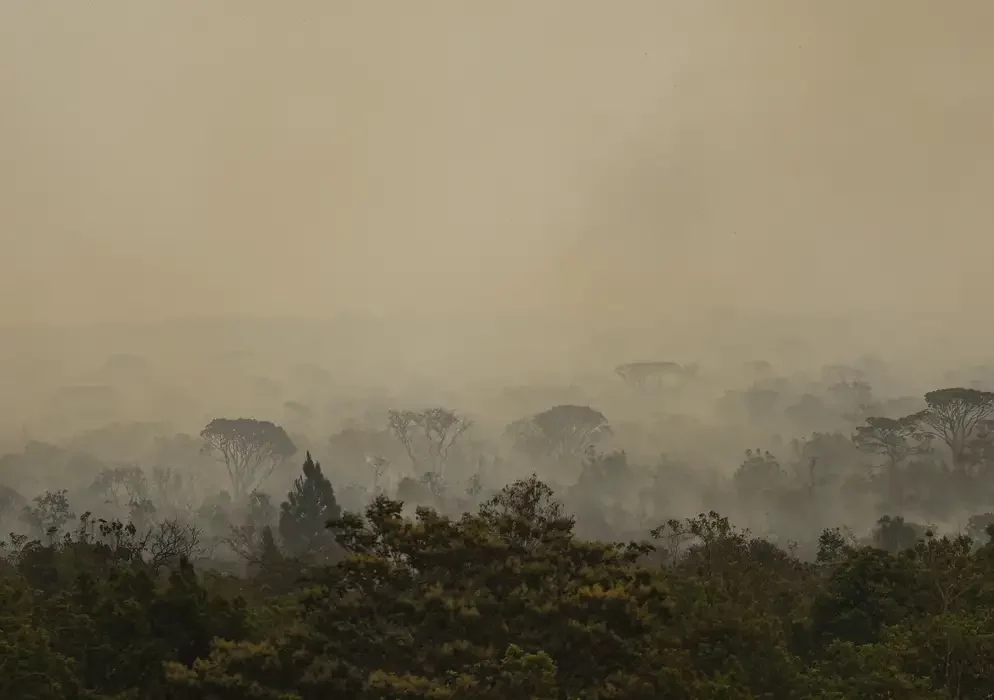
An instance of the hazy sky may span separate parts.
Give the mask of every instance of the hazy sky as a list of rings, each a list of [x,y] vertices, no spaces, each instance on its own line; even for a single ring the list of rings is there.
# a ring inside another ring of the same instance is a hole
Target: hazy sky
[[[979,0],[664,1],[660,0],[369,1],[65,2],[0,2],[0,320],[135,319],[180,314],[331,315],[338,312],[553,310],[581,317],[620,312],[653,320],[725,305],[760,310],[984,307],[994,252],[994,79],[994,2]]]

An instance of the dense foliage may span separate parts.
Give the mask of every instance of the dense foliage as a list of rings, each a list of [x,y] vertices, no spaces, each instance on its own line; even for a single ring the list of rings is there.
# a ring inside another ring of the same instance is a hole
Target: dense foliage
[[[347,513],[328,523],[341,548],[336,561],[310,565],[263,544],[255,567],[244,577],[195,572],[186,555],[156,558],[153,545],[132,525],[90,522],[87,516],[65,537],[47,542],[11,538],[0,580],[0,698],[178,699],[469,698],[983,698],[994,692],[994,671],[988,662],[994,649],[994,544],[913,532],[899,519],[882,520],[872,544],[859,544],[835,529],[822,533],[815,561],[808,561],[733,526],[716,512],[661,524],[641,543],[601,543],[577,538],[572,520],[547,486],[534,477],[507,487],[472,513],[453,519],[424,506],[407,519],[400,503],[380,496],[361,514]],[[309,479],[321,475],[309,459]]]
[[[32,440],[0,461],[0,525],[9,533],[0,556],[0,698],[107,700],[304,700],[330,698],[742,699],[983,698],[994,696],[994,542],[994,394],[973,387],[932,390],[921,399],[878,399],[857,369],[831,366],[820,383],[772,377],[762,365],[753,384],[717,397],[712,423],[615,420],[573,396],[519,415],[486,436],[468,416],[443,407],[387,411],[383,424],[347,426],[327,439],[327,472],[312,456],[313,438],[258,419],[213,419],[197,439],[149,424],[115,424],[57,445]],[[687,391],[702,379],[697,369],[651,362],[622,368],[636,409]],[[733,425],[755,441],[723,475],[694,461],[718,453]],[[648,456],[640,441],[655,433],[675,442],[694,434],[704,447],[693,453]],[[298,449],[306,453],[302,468],[281,469]]]

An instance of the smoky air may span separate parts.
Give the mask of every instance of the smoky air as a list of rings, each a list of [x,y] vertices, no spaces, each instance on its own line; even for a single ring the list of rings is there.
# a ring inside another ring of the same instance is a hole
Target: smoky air
[[[244,0],[238,3],[0,3],[0,533],[0,697],[9,698],[698,698],[989,697],[994,505],[994,328],[988,321],[994,167],[994,3],[864,2],[577,0],[391,3]]]

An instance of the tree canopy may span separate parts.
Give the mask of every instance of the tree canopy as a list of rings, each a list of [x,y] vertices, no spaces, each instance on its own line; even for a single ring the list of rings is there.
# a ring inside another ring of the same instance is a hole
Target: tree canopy
[[[599,411],[588,406],[572,405],[559,405],[513,423],[507,427],[506,432],[517,448],[528,454],[555,459],[574,458],[582,457],[596,443],[611,434],[611,428],[605,416]]]
[[[994,593],[986,582],[994,572],[994,543],[936,536],[897,519],[881,519],[873,544],[857,544],[835,529],[823,532],[816,561],[805,562],[713,512],[664,523],[642,542],[615,544],[586,541],[574,535],[573,521],[549,487],[534,477],[509,485],[473,513],[454,519],[425,506],[404,518],[402,503],[378,496],[361,514],[346,512],[329,524],[345,554],[336,561],[299,570],[298,584],[272,589],[273,579],[259,576],[232,590],[225,579],[198,572],[182,555],[160,576],[133,527],[110,524],[93,536],[85,522],[67,537],[51,543],[10,541],[0,568],[0,690],[5,697],[182,700],[254,698],[317,700],[328,697],[385,698],[703,698],[985,697],[994,691],[990,664]],[[292,495],[321,493],[321,468],[309,458]],[[283,566],[271,541],[266,567]]]
[[[245,418],[232,419],[218,418],[211,421],[201,432],[206,451],[218,454],[226,467],[236,499],[243,500],[257,488],[287,459],[296,454],[297,448],[283,428],[268,421]]]

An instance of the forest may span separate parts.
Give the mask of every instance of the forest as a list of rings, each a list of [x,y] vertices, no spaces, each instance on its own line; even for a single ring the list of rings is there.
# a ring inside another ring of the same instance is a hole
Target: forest
[[[734,370],[667,361],[630,362],[565,383],[502,385],[485,392],[388,393],[370,389],[349,393],[317,365],[296,365],[263,377],[247,358],[228,353],[231,384],[250,384],[259,418],[220,413],[187,432],[166,421],[129,420],[128,393],[164,392],[148,357],[114,354],[82,383],[60,387],[35,413],[51,439],[22,435],[0,460],[0,520],[5,536],[0,567],[0,697],[36,700],[414,698],[725,698],[986,698],[994,694],[994,396],[989,369],[974,366],[942,375],[948,385],[913,396],[894,391],[907,385],[888,363],[872,357],[799,369],[751,359]]]
[[[994,1],[880,0],[433,2],[0,2],[0,700],[994,700],[994,327],[987,324],[994,243]]]

